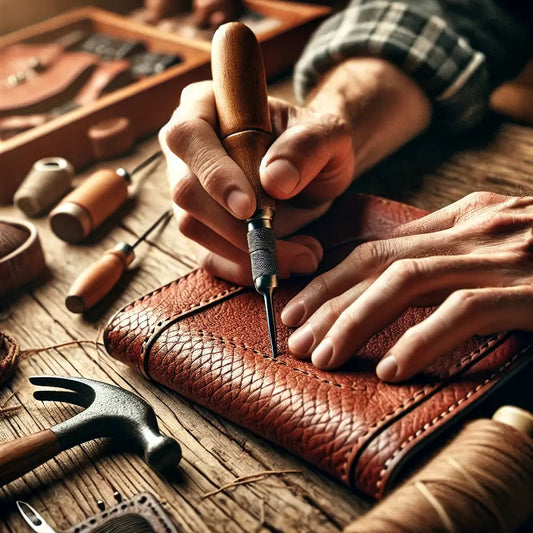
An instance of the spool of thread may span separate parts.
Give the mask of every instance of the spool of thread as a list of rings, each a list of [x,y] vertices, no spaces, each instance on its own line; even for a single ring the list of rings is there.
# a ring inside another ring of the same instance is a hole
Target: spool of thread
[[[129,120],[125,117],[117,117],[102,121],[92,126],[88,131],[88,135],[91,141],[94,155],[98,159],[108,159],[122,155],[130,151],[133,147],[134,139]]]
[[[69,243],[77,243],[85,238],[124,203],[128,197],[128,185],[130,181],[130,176],[126,170],[122,169],[112,170],[104,169],[94,173],[76,189],[69,194],[50,214],[49,218],[52,230],[56,236]]]
[[[425,467],[360,519],[346,527],[343,533],[433,533],[512,532],[530,516],[533,510],[533,414],[515,407],[505,406],[497,411],[492,420],[482,419],[472,422],[439,454]]]
[[[59,157],[50,157],[36,161],[14,196],[14,204],[25,214],[30,217],[36,217],[45,213],[51,208],[71,189],[74,170],[71,164],[63,158]]]

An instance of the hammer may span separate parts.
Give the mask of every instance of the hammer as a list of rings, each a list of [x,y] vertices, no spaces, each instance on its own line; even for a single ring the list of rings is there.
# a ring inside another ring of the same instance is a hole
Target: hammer
[[[181,449],[177,441],[160,433],[154,411],[143,399],[119,387],[107,383],[79,377],[43,376],[34,376],[29,378],[31,384],[60,388],[68,390],[36,390],[33,395],[36,400],[66,402],[86,408],[71,418],[50,428],[0,445],[0,487],[19,477],[65,450],[82,443],[96,438],[117,436],[136,446],[143,452],[145,461],[154,469],[163,474],[175,469],[181,458]]]

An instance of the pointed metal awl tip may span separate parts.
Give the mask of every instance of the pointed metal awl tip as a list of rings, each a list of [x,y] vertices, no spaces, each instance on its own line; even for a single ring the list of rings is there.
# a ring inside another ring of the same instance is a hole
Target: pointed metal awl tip
[[[277,356],[277,336],[275,319],[273,305],[273,294],[272,289],[263,293],[265,303],[265,307],[268,327],[270,339],[272,354],[275,359]]]

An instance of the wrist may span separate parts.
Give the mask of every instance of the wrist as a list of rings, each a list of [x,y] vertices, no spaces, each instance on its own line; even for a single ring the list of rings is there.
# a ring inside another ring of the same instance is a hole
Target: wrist
[[[337,114],[351,125],[357,175],[372,166],[420,133],[429,125],[431,118],[431,103],[415,81],[391,63],[378,58],[360,57],[347,60],[330,70],[310,95],[307,102],[307,107],[316,112]]]

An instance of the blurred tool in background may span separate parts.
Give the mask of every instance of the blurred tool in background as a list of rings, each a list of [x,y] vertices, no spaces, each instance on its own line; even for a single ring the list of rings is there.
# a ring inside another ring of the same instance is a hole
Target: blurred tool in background
[[[86,237],[105,220],[119,209],[129,197],[128,186],[131,182],[132,177],[161,156],[161,151],[157,151],[137,166],[129,174],[125,169],[120,168],[114,171],[109,169],[98,170],[88,178],[76,189],[66,197],[50,214],[49,219],[52,230],[57,237],[69,243],[78,243]]]
[[[131,246],[124,242],[118,243],[114,248],[109,250],[95,263],[86,268],[76,279],[70,289],[65,301],[66,308],[73,313],[83,313],[104,298],[120,279],[122,275],[135,258],[134,250],[136,246],[145,240],[151,232],[161,224],[168,222],[174,212],[170,209],[161,215]]]

